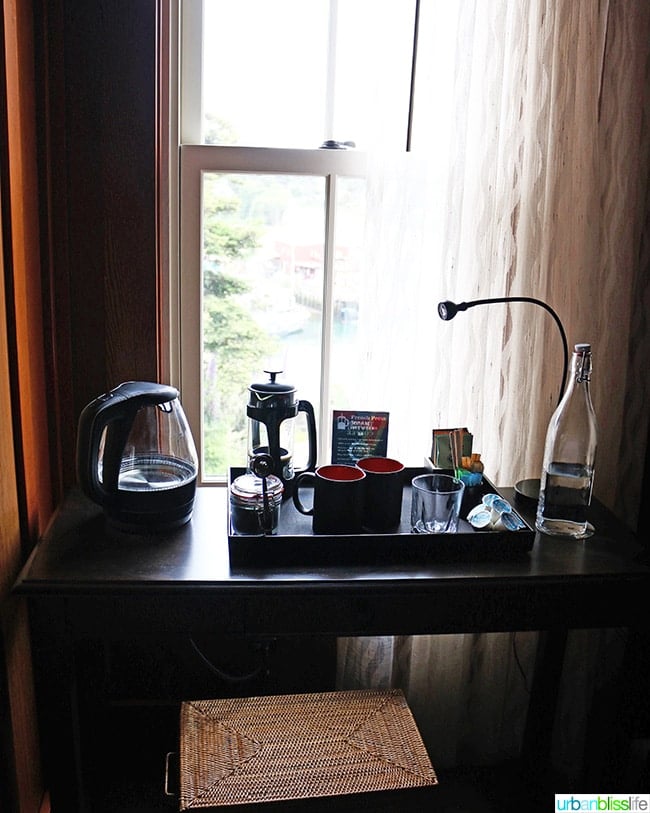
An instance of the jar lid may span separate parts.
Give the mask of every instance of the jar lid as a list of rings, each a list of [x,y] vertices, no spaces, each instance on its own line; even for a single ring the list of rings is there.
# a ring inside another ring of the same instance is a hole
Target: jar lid
[[[252,473],[247,473],[236,478],[231,485],[230,489],[232,496],[243,502],[249,502],[253,503],[261,500],[263,493],[263,479]],[[284,488],[282,481],[276,475],[270,475],[265,478],[266,480],[267,497],[275,501],[281,497]]]

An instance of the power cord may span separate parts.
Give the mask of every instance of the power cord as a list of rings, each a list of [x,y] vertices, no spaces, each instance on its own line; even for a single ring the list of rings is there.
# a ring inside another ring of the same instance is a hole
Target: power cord
[[[521,662],[517,647],[517,639],[516,641],[517,632],[515,631],[512,635],[512,648],[515,661],[519,672],[523,680],[525,693],[529,696],[531,695],[531,690],[528,681],[528,677],[524,668]]]
[[[243,683],[257,678],[264,670],[268,675],[268,663],[270,648],[270,642],[266,640],[261,648],[262,661],[256,668],[249,672],[240,674],[236,674],[226,671],[215,664],[205,654],[197,644],[193,638],[189,638],[190,644],[195,653],[204,665],[216,676],[223,681],[231,683]]]

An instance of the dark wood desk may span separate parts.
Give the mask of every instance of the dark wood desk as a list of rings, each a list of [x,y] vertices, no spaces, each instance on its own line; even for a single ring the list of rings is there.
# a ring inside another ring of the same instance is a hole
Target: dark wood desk
[[[21,573],[14,592],[29,598],[46,655],[41,662],[40,684],[48,686],[45,711],[46,757],[55,813],[83,810],[83,757],[79,726],[79,690],[85,680],[75,660],[75,642],[85,639],[190,637],[211,634],[234,636],[340,636],[530,630],[548,631],[537,672],[537,691],[531,700],[529,741],[543,747],[549,741],[552,718],[546,704],[552,701],[561,664],[563,639],[567,629],[594,627],[647,627],[647,613],[640,613],[650,591],[650,568],[640,560],[641,547],[613,515],[596,502],[590,512],[597,533],[585,543],[537,536],[531,552],[511,560],[455,563],[446,561],[425,564],[234,570],[230,567],[226,530],[226,495],[223,489],[200,488],[192,523],[165,537],[126,536],[107,533],[101,510],[73,490]],[[501,489],[512,500],[511,489]]]

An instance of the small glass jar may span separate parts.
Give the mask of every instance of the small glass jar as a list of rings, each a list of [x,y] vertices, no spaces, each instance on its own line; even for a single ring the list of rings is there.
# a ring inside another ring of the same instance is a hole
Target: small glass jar
[[[232,531],[237,534],[251,535],[272,534],[277,532],[280,508],[284,489],[281,479],[274,475],[269,475],[265,478],[266,484],[266,498],[265,500],[263,478],[259,477],[252,473],[246,473],[236,478],[230,486],[230,500]]]

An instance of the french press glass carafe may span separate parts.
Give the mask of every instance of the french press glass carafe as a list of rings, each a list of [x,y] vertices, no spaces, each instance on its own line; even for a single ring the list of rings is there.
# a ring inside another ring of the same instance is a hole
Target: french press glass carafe
[[[281,479],[284,485],[284,499],[290,496],[292,483],[297,473],[315,469],[317,451],[315,418],[312,404],[304,400],[296,400],[296,389],[292,385],[275,381],[281,371],[264,370],[269,376],[268,382],[251,384],[249,388],[249,399],[247,407],[248,425],[248,451],[249,465],[254,455],[269,454],[273,462],[273,473]],[[294,469],[294,439],[296,418],[300,412],[305,413],[307,426],[308,458],[304,468]]]

